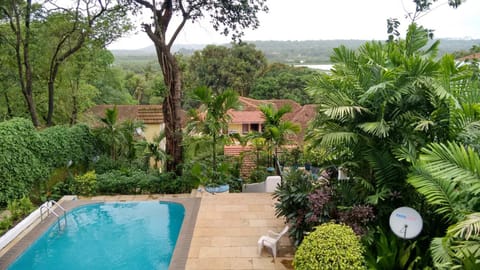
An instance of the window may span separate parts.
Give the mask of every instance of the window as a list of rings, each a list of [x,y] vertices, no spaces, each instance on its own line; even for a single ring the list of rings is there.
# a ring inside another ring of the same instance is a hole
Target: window
[[[259,124],[257,123],[253,124],[251,124],[251,131],[259,132]]]
[[[249,132],[249,124],[242,124],[242,133],[245,134]]]

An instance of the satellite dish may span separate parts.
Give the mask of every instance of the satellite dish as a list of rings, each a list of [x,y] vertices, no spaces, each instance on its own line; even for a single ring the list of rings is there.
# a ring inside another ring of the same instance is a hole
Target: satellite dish
[[[401,207],[396,209],[391,213],[389,221],[390,227],[394,234],[403,239],[413,239],[419,235],[423,227],[423,222],[422,218],[419,213],[415,210],[409,207]]]

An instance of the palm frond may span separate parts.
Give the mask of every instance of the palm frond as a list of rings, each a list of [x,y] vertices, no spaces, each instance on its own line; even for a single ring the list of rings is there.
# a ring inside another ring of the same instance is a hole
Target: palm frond
[[[476,212],[466,215],[466,216],[464,220],[457,223],[448,228],[447,234],[451,235],[454,237],[469,240],[472,236],[477,238],[480,237],[480,212]]]
[[[374,122],[368,122],[360,124],[357,126],[365,132],[372,135],[380,138],[384,138],[388,137],[390,129],[390,126],[385,120],[381,119],[380,121]]]
[[[357,114],[361,114],[363,112],[368,112],[368,109],[365,108],[360,106],[339,106],[337,107],[333,107],[326,109],[325,108],[322,112],[331,118],[340,120],[346,118],[348,118],[353,119]]]
[[[320,140],[320,144],[324,146],[332,146],[351,145],[357,143],[359,139],[357,134],[353,132],[332,132],[322,136]]]
[[[421,164],[417,163],[407,180],[408,183],[415,187],[418,192],[424,195],[429,204],[437,207],[436,212],[444,217],[448,220],[457,220],[455,209],[459,200],[459,195],[456,189],[457,185],[449,179],[439,178],[432,176],[427,169],[424,168],[425,164]]]
[[[421,120],[415,123],[412,123],[415,125],[414,129],[418,131],[427,132],[434,126],[435,126],[435,122],[431,120],[427,119],[421,119]]]
[[[382,82],[372,86],[366,91],[361,95],[359,101],[364,104],[367,100],[371,100],[375,97],[377,97],[390,103],[397,103],[399,102],[401,98],[401,94],[400,92],[395,90],[393,83],[394,82]]]
[[[453,259],[452,259],[450,246],[451,246],[450,240],[451,239],[443,237],[445,238],[434,238],[431,243],[430,248],[432,254],[432,258],[434,265],[436,269],[451,269],[453,265]]]
[[[419,26],[415,23],[413,23],[409,25],[406,38],[406,46],[405,51],[408,56],[410,56],[417,52],[422,48],[427,45],[428,41],[428,33],[426,29],[421,26]]]
[[[446,179],[471,186],[471,191],[475,195],[480,194],[480,156],[470,147],[466,147],[459,145],[456,143],[449,142],[448,145],[433,143],[423,150],[424,154],[420,158],[431,175],[436,178]]]
[[[342,64],[349,68],[354,69],[357,67],[357,60],[356,62],[357,57],[355,51],[347,48],[347,47],[342,45],[337,48],[334,48],[334,52],[331,58],[332,63],[337,64]]]
[[[415,164],[415,162],[417,159],[417,151],[413,143],[407,142],[407,144],[402,146],[397,147],[392,150],[392,152],[396,159],[400,161],[405,161],[411,164]]]

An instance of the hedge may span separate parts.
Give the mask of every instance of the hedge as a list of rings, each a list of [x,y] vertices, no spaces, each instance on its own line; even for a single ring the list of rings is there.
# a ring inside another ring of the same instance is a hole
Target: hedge
[[[62,126],[57,126],[45,129],[41,131],[37,131],[30,120],[19,118],[15,118],[5,122],[0,122],[0,206],[6,206],[9,201],[20,198],[29,194],[33,186],[47,180],[51,172],[56,168],[65,167],[70,160],[74,163],[81,163],[87,165],[96,154],[95,139],[87,126],[81,125],[77,125],[72,127]]]

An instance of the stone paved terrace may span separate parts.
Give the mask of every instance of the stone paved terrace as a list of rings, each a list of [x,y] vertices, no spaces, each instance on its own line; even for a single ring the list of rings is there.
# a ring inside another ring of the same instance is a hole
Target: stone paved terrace
[[[229,193],[212,195],[208,193],[203,193],[200,207],[197,218],[186,266],[186,270],[219,269],[292,269],[291,264],[293,257],[293,249],[288,237],[284,236],[281,240],[277,259],[274,262],[271,253],[264,249],[261,255],[257,255],[257,239],[269,230],[280,232],[285,226],[283,220],[276,218],[274,212],[274,201],[271,194],[265,193]]]

